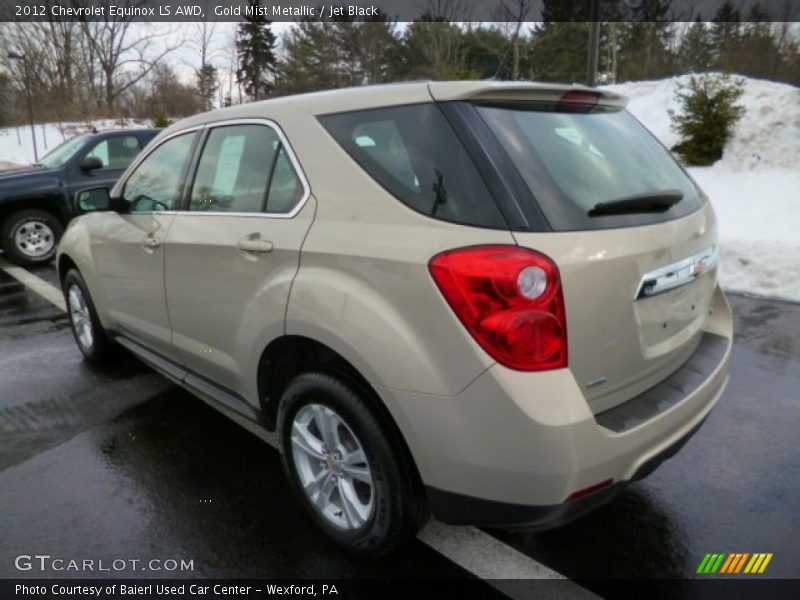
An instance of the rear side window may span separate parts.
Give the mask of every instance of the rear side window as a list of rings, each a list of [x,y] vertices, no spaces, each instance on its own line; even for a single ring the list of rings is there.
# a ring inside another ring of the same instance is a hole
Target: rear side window
[[[553,229],[562,231],[598,229],[651,224],[676,218],[694,212],[702,205],[696,187],[667,150],[626,110],[562,111],[531,105],[526,107],[478,106],[478,110],[494,133],[524,179]],[[680,192],[683,198],[668,210],[595,216],[589,214],[598,203],[610,203],[632,197],[654,195],[665,191]]]
[[[141,149],[140,140],[135,136],[119,136],[106,139],[97,144],[85,157],[95,157],[100,159],[104,168],[121,170],[127,168],[130,163],[136,158]]]
[[[189,210],[199,211],[260,213],[289,213],[303,197],[304,188],[276,131],[267,125],[248,124],[217,127],[210,132],[202,153],[192,191]]]
[[[507,228],[494,200],[461,142],[435,104],[425,104],[354,112],[325,116],[319,120],[334,138],[367,173],[395,197],[411,208],[430,217],[456,223],[493,228]]]

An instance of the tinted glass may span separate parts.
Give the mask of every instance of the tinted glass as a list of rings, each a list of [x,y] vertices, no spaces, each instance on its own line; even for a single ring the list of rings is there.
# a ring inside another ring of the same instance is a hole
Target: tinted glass
[[[557,230],[593,229],[654,223],[689,214],[701,206],[697,189],[672,156],[631,114],[624,110],[611,110],[592,112],[563,112],[531,108],[481,106],[477,108],[492,129],[528,185],[553,228]],[[683,197],[680,202],[665,212],[641,214],[609,215],[590,217],[587,213],[596,205],[634,196],[652,194],[669,190],[681,191]]]
[[[59,168],[69,161],[82,146],[87,142],[87,135],[79,135],[65,141],[39,160],[41,164],[49,168]]]
[[[277,149],[274,169],[272,175],[269,192],[267,200],[266,211],[272,213],[283,213],[290,212],[302,198],[304,191],[303,186],[294,168],[284,147],[280,144]]]
[[[190,203],[190,210],[197,211],[286,213],[290,211],[303,196],[303,187],[284,149],[280,138],[275,130],[265,125],[237,125],[214,128],[210,133],[204,147],[193,186]]]
[[[99,158],[103,164],[103,168],[116,169],[125,169],[133,160],[137,155],[141,149],[139,139],[135,136],[119,136],[106,139],[96,145],[86,156]]]
[[[379,183],[398,199],[415,210],[441,220],[485,227],[502,228],[506,227],[495,202],[459,139],[436,105],[426,104],[332,115],[321,118],[321,122],[343,148]]]
[[[175,208],[181,182],[193,148],[196,133],[192,132],[169,139],[148,155],[129,177],[123,191],[123,199],[131,204],[130,209],[133,213],[159,210],[171,210]]]

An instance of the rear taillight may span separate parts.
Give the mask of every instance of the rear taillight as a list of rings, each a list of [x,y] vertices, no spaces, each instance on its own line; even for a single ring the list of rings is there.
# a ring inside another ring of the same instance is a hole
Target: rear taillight
[[[515,370],[536,371],[567,367],[567,342],[566,321],[561,283],[557,266],[550,258],[533,250],[507,245],[469,247],[444,252],[431,259],[429,268],[434,280],[451,308],[473,337],[490,356],[502,364]]]

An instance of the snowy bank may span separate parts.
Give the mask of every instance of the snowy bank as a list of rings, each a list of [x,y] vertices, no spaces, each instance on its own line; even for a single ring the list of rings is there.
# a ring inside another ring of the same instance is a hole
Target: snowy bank
[[[740,102],[746,110],[724,152],[723,158],[711,167],[693,167],[688,170],[709,196],[719,219],[721,259],[720,278],[726,290],[800,302],[800,88],[772,82],[745,78],[745,90]],[[678,137],[670,128],[668,109],[677,109],[674,93],[680,80],[688,80],[687,76],[662,80],[627,83],[607,87],[631,98],[628,109],[668,147],[678,142]]]
[[[39,159],[67,139],[79,134],[90,132],[94,127],[98,130],[143,127],[149,127],[151,122],[143,120],[112,120],[108,119],[89,122],[77,122],[36,124],[34,127]],[[25,165],[35,162],[34,157],[31,129],[28,124],[0,129],[0,169],[4,168],[3,164],[10,163],[6,168],[16,165]]]

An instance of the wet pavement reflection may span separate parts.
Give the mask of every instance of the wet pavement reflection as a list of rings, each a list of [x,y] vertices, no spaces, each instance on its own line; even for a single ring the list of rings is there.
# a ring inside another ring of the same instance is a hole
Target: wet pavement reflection
[[[497,537],[566,575],[578,579],[624,578],[673,578],[692,577],[706,552],[774,552],[767,574],[774,578],[800,578],[800,525],[798,521],[800,497],[800,305],[730,295],[729,300],[736,316],[736,332],[729,387],[703,427],[676,456],[666,462],[645,480],[630,486],[621,496],[595,512],[559,530],[537,533],[491,531]],[[680,595],[680,589],[672,586],[666,597]],[[602,585],[590,584],[602,592]]]

